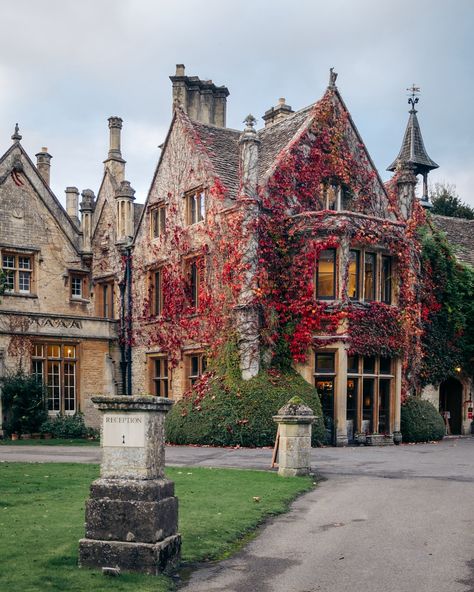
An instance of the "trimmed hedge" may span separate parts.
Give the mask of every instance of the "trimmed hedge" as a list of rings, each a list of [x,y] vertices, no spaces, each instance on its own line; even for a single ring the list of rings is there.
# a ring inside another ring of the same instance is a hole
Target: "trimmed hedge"
[[[226,446],[245,446],[249,447],[270,446],[274,444],[277,426],[272,418],[284,404],[297,395],[318,417],[313,427],[312,445],[325,443],[326,432],[322,418],[321,406],[316,389],[304,380],[300,375],[293,371],[284,372],[272,369],[262,371],[255,377],[248,381],[242,381],[235,358],[231,354],[231,361],[223,364],[218,363],[194,386],[193,390],[174,405],[166,419],[166,435],[169,442],[177,444],[192,444]]]
[[[424,442],[436,440],[441,440],[445,434],[445,425],[443,419],[432,403],[414,396],[410,396],[401,408],[401,431],[404,442]]]

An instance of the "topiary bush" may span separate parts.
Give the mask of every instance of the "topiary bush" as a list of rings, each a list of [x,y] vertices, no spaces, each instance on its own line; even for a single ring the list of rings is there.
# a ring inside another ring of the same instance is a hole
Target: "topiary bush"
[[[401,407],[401,431],[404,442],[424,442],[436,440],[441,440],[445,434],[445,424],[443,419],[433,404],[428,401],[419,398],[411,395]]]
[[[262,371],[249,381],[242,381],[235,352],[231,351],[224,361],[219,360],[211,365],[208,372],[195,384],[193,389],[174,405],[166,419],[166,435],[169,442],[177,444],[194,444],[224,446],[233,446],[237,445],[250,447],[269,446],[274,444],[277,427],[272,418],[292,397],[297,396],[319,417],[313,425],[312,445],[324,444],[326,436],[319,398],[316,389],[294,371],[283,371],[272,369]]]
[[[46,406],[46,396],[43,384],[33,375],[28,375],[21,369],[16,372],[7,375],[0,379],[0,383],[2,390],[2,406],[6,419],[3,424],[5,430],[8,435],[15,433],[19,435],[29,433],[38,432],[41,425],[47,417]]]

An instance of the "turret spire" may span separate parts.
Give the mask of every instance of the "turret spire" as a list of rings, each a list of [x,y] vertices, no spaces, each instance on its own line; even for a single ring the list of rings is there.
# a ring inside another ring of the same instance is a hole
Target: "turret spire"
[[[428,196],[427,177],[429,171],[438,168],[439,165],[432,160],[428,155],[424,145],[420,127],[417,117],[417,111],[415,107],[419,100],[418,95],[421,89],[414,84],[407,90],[411,93],[408,102],[411,107],[407,126],[400,151],[396,159],[386,170],[394,172],[398,166],[409,165],[413,168],[414,175],[422,174],[423,178],[423,192],[422,201],[424,205],[429,204]]]

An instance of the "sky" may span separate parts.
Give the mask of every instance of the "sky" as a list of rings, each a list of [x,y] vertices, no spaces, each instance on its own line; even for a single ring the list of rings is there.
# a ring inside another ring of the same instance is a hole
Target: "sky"
[[[51,188],[63,203],[65,186],[98,190],[108,149],[108,116],[123,117],[122,153],[127,163],[126,176],[136,190],[137,201],[144,203],[171,118],[171,81],[177,63],[185,63],[187,75],[196,75],[228,87],[227,126],[243,130],[243,119],[251,112],[263,126],[261,116],[283,96],[295,111],[320,99],[327,85],[330,66],[338,72],[337,85],[384,181],[391,176],[385,169],[397,157],[408,117],[407,88],[415,82],[421,89],[418,115],[428,155],[441,166],[430,175],[430,181],[454,184],[461,199],[474,206],[474,38],[474,2],[470,0],[324,0],[42,0],[17,0],[3,3],[0,42],[0,154],[8,149],[15,122],[19,122],[23,145],[33,160],[44,145],[52,155]]]

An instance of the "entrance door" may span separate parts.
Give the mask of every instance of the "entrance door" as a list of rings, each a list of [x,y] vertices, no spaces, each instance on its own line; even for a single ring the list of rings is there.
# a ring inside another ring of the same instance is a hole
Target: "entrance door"
[[[443,413],[448,412],[450,428],[452,434],[461,434],[462,428],[462,385],[456,378],[450,378],[440,384],[440,412]]]

